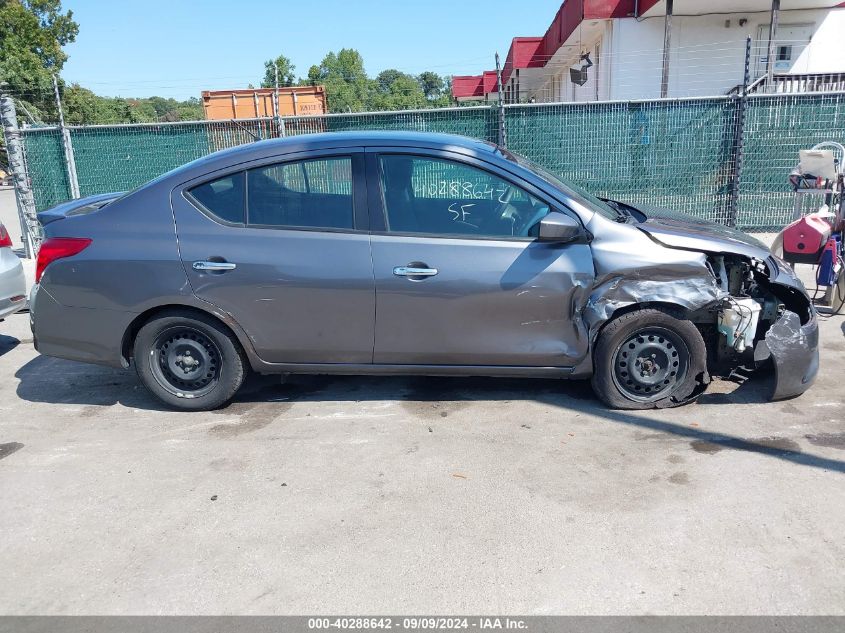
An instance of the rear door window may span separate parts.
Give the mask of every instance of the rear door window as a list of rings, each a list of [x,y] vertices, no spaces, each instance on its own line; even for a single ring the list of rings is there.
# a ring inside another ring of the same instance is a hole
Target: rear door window
[[[202,206],[205,211],[218,219],[231,223],[244,223],[244,183],[245,177],[243,171],[201,184],[189,190],[190,196]]]
[[[250,226],[353,230],[352,159],[348,156],[280,163],[252,169],[247,172],[247,222]]]

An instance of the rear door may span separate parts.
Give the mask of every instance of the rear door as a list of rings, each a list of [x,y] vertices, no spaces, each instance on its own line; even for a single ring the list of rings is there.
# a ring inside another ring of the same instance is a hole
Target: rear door
[[[382,193],[370,197],[373,227],[372,248],[377,297],[374,362],[392,364],[568,367],[576,364],[589,350],[579,310],[595,275],[588,243],[554,244],[536,241],[540,220],[552,209],[570,213],[544,198],[538,190],[481,162],[450,153],[385,149],[368,151],[367,159],[369,191]]]
[[[173,191],[172,199],[181,256],[195,295],[231,314],[247,333],[259,357],[271,363],[372,363],[375,297],[369,239],[362,151],[346,149],[340,152],[324,151],[292,156],[217,173],[191,182]]]

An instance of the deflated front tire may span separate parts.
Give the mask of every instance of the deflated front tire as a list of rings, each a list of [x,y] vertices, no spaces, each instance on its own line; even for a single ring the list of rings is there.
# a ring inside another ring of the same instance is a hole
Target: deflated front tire
[[[707,379],[706,363],[707,357],[704,340],[695,325],[677,313],[666,310],[648,308],[633,311],[611,320],[602,330],[595,349],[595,366],[592,382],[595,393],[604,403],[613,408],[631,410],[676,407],[693,401],[706,389]]]

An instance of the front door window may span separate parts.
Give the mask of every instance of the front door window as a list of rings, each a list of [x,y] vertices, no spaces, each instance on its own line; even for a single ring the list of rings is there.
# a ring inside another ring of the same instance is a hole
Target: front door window
[[[517,238],[536,237],[540,221],[549,211],[548,205],[519,187],[489,172],[463,163],[435,158],[405,155],[381,155],[380,160],[381,175],[388,230],[395,233],[496,238]]]

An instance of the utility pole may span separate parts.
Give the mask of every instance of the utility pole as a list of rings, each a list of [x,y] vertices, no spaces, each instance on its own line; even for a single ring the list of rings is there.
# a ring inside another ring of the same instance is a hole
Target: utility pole
[[[498,52],[495,55],[495,59],[497,78],[498,110],[497,144],[502,148],[506,148],[507,144],[505,121],[505,114],[501,67],[500,66],[500,60]]]
[[[27,178],[23,152],[14,101],[10,95],[5,92],[6,83],[0,83],[0,120],[2,124],[9,164],[9,169],[13,179],[22,239],[26,258],[32,258],[41,238],[40,227],[36,214],[35,200]]]
[[[674,0],[666,0],[664,31],[664,38],[661,87],[661,98],[666,98],[668,95],[670,56],[673,7]]]
[[[766,87],[768,91],[773,91],[773,79],[775,55],[777,29],[778,25],[780,5],[780,0],[772,0],[772,5],[770,15],[770,22],[768,42],[767,65],[766,63],[767,73]]]
[[[80,198],[80,193],[75,161],[70,133],[65,125],[62,106],[59,93],[57,79],[54,73],[52,79],[59,120],[59,124],[65,158],[65,162],[70,192],[72,198],[76,199]]]

